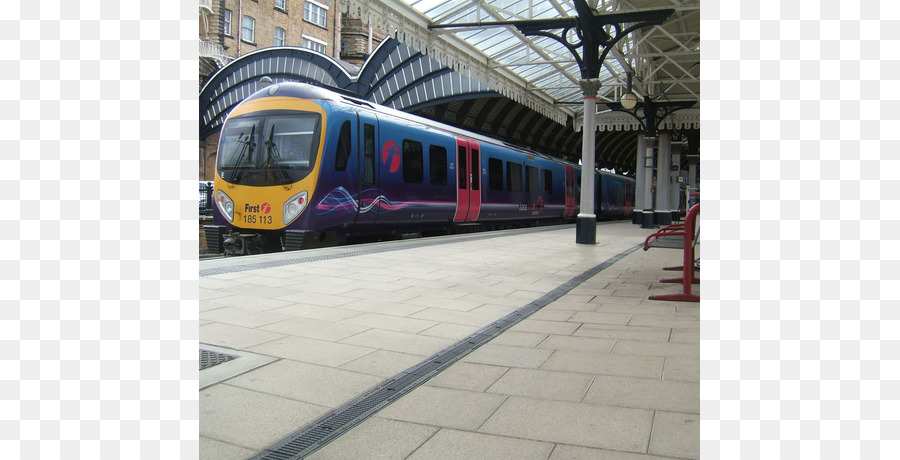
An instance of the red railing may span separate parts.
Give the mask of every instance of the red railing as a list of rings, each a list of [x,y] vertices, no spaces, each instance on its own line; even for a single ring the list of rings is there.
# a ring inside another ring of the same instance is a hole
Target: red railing
[[[678,294],[650,295],[649,299],[654,300],[689,301],[700,301],[699,295],[692,293],[692,284],[699,284],[700,280],[694,274],[699,269],[695,265],[695,248],[698,223],[698,219],[700,204],[695,204],[688,212],[683,224],[674,224],[663,228],[658,232],[652,234],[645,239],[644,250],[648,250],[653,242],[658,241],[662,237],[683,236],[683,265],[679,267],[667,267],[663,270],[682,270],[684,275],[680,278],[663,279],[659,282],[668,283],[682,282],[682,293]]]

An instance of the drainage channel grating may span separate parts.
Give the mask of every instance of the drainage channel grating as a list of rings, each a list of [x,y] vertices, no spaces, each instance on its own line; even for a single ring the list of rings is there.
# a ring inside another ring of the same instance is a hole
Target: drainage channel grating
[[[200,371],[237,358],[238,356],[215,352],[213,351],[200,349]]]
[[[558,299],[582,283],[639,248],[642,244],[631,248],[586,271],[537,299],[485,327],[453,345],[387,380],[365,393],[339,407],[313,423],[296,431],[252,458],[250,460],[289,460],[302,459],[348,431],[380,410],[416,388],[481,346],[487,343],[540,309]]]

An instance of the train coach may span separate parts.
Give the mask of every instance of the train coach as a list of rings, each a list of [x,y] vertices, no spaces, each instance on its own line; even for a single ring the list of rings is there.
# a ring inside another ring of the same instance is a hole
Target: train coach
[[[307,84],[284,82],[265,87],[236,106],[226,119],[220,135],[214,184],[214,224],[226,254],[247,254],[336,244],[350,236],[435,231],[464,227],[516,225],[559,222],[574,219],[579,210],[580,166],[489,138]],[[599,171],[595,176],[597,217],[625,217],[630,215],[634,180]]]

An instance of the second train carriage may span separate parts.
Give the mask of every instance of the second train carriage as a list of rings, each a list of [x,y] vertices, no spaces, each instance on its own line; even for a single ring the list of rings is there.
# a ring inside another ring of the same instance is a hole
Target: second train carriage
[[[257,92],[234,108],[222,127],[217,158],[214,223],[225,230],[225,253],[249,253],[314,246],[354,235],[441,230],[454,226],[524,224],[570,220],[579,212],[580,166],[519,148],[485,137],[303,83],[278,83]],[[596,211],[599,217],[630,216],[634,180],[600,171],[595,175]]]

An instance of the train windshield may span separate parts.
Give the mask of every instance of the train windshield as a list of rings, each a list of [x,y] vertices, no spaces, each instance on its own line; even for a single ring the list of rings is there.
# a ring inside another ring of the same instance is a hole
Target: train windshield
[[[258,186],[282,185],[298,181],[307,176],[314,167],[319,145],[320,115],[313,113],[301,113],[293,112],[289,114],[275,114],[268,116],[248,116],[231,119],[226,123],[221,135],[217,161],[219,174],[227,181],[241,185]]]

